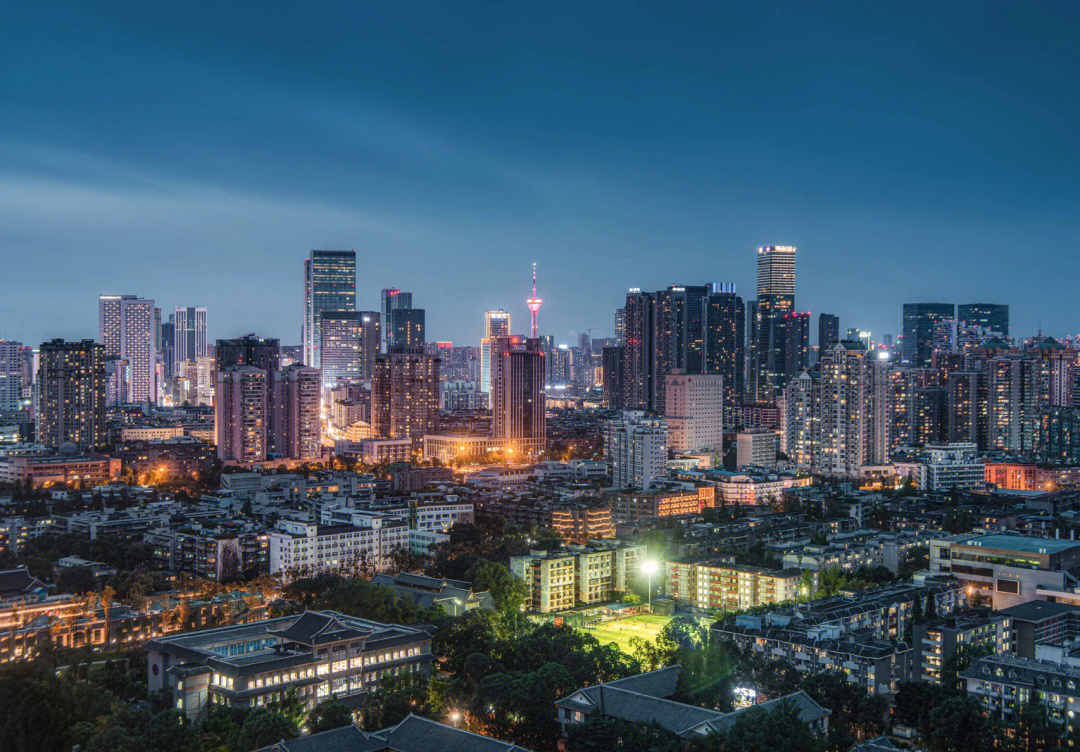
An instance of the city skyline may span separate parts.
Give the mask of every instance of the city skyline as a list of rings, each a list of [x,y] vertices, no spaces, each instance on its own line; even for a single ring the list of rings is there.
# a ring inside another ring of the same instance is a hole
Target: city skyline
[[[544,304],[541,331],[569,343],[583,328],[610,335],[611,315],[628,288],[656,289],[700,279],[735,282],[745,300],[754,286],[753,248],[778,243],[798,246],[800,309],[838,314],[843,325],[897,335],[900,304],[942,300],[1009,303],[1015,335],[1076,332],[1069,283],[1080,274],[1077,104],[1066,83],[1079,77],[1075,40],[1067,34],[1078,8],[958,5],[926,26],[919,14],[879,7],[835,8],[779,4],[769,12],[732,5],[664,13],[602,5],[592,9],[319,8],[253,17],[206,5],[197,24],[153,6],[138,14],[56,6],[49,24],[31,23],[49,4],[19,9],[1,33],[4,67],[20,71],[28,58],[44,61],[34,77],[13,78],[0,94],[4,200],[0,213],[7,267],[0,307],[0,337],[34,343],[94,336],[93,299],[99,293],[133,292],[171,307],[194,303],[210,310],[211,340],[251,331],[300,343],[297,260],[314,247],[358,249],[358,309],[375,310],[379,288],[412,289],[427,312],[430,340],[478,341],[485,311],[503,308],[524,323],[527,266],[538,263]],[[276,39],[307,39],[318,31],[320,56]]]

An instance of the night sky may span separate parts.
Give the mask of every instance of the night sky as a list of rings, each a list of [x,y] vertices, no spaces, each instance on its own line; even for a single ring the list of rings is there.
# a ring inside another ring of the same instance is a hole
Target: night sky
[[[0,336],[35,344],[51,337],[96,337],[99,292],[152,296],[160,306],[206,305],[213,339],[252,331],[300,343],[302,259],[309,248],[357,248],[359,308],[376,308],[380,287],[412,289],[416,305],[427,309],[428,338],[477,344],[488,308],[509,308],[515,332],[526,330],[530,264],[539,263],[542,331],[565,343],[585,328],[606,337],[626,289],[733,280],[745,297],[753,296],[756,245],[798,245],[797,309],[839,313],[842,326],[896,333],[899,304],[918,300],[1009,303],[1015,335],[1080,332],[1080,3],[733,3],[326,2],[56,3],[6,3],[0,38]]]

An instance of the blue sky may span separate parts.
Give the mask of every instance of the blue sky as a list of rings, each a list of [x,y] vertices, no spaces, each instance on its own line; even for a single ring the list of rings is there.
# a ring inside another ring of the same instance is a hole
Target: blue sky
[[[308,248],[357,248],[359,305],[374,308],[381,286],[408,288],[428,313],[428,337],[472,344],[480,335],[485,308],[508,308],[516,330],[525,330],[529,265],[539,263],[542,330],[567,343],[585,327],[605,336],[626,288],[734,280],[744,295],[753,295],[754,247],[773,243],[799,246],[797,308],[839,313],[842,325],[895,332],[898,304],[918,300],[1010,303],[1015,334],[1080,332],[1076,301],[1080,259],[1080,3],[605,3],[407,2],[55,3],[48,0],[7,8],[0,30],[0,336],[29,342],[96,335],[96,296],[101,292],[141,294],[163,305],[207,305],[212,338],[252,331],[299,342],[302,259]]]

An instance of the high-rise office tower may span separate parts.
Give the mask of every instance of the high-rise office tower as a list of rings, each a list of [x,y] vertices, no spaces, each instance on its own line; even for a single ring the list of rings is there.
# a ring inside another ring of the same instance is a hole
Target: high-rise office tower
[[[626,341],[625,332],[625,308],[620,308],[615,310],[614,322],[615,345],[619,347],[624,346]]]
[[[820,353],[831,348],[840,341],[839,334],[840,329],[838,316],[831,314],[823,313],[818,316],[818,352]]]
[[[481,341],[481,357],[480,388],[482,392],[487,393],[491,392],[491,374],[492,342],[494,337],[504,337],[510,335],[510,313],[503,310],[485,311],[485,326],[484,335]]]
[[[21,354],[22,346],[19,342],[0,340],[0,412],[12,412],[19,409],[22,392],[22,382],[21,378],[22,364]]]
[[[903,305],[903,332],[902,353],[903,361],[911,366],[930,367],[936,323],[955,318],[955,306],[950,303],[913,303]]]
[[[774,402],[785,376],[784,368],[786,361],[786,334],[774,323],[794,310],[795,286],[795,264],[796,248],[792,246],[770,246],[757,248],[757,290],[755,336],[751,348],[751,365],[755,372],[753,380],[756,391],[753,397],[756,402]]]
[[[105,365],[104,346],[89,340],[67,342],[58,339],[41,344],[38,377],[39,389],[37,422],[38,442],[56,449],[69,442],[83,450],[93,450],[106,444],[105,406]]]
[[[189,307],[176,307],[173,314],[173,332],[172,343],[174,361],[179,362],[193,362],[208,356],[207,323],[207,309],[203,307]]]
[[[960,304],[957,308],[957,318],[965,324],[972,326],[979,326],[1005,336],[1009,336],[1009,306],[1004,304],[978,303],[971,304]]]
[[[393,345],[388,345],[388,352],[390,347],[422,348],[426,343],[425,310],[418,308],[399,308],[390,310],[389,322],[386,328],[388,339],[393,341]]]
[[[604,437],[604,457],[612,471],[612,486],[618,489],[647,489],[659,478],[667,474],[668,432],[666,423],[663,419],[646,418],[640,411],[626,411],[622,417],[606,423]]]
[[[396,346],[377,359],[372,381],[372,406],[373,428],[378,438],[409,438],[418,443],[426,433],[437,433],[439,418],[439,383],[440,357],[427,355],[422,347],[401,348]]]
[[[360,344],[360,356],[361,380],[371,380],[374,369],[375,359],[380,354],[382,339],[382,325],[380,313],[375,311],[362,311],[361,315]]]
[[[527,300],[527,307],[530,312],[531,322],[531,338],[534,339],[538,338],[538,313],[543,301],[538,297],[536,287],[536,265],[534,262],[532,272],[532,294]]]
[[[120,358],[121,338],[121,302],[125,300],[133,300],[137,297],[133,295],[103,295],[99,295],[99,335],[98,340],[103,346],[106,359],[113,359]]]
[[[723,433],[723,377],[719,374],[687,374],[680,371],[666,376],[665,418],[668,426],[668,444],[673,450],[683,452],[706,450],[722,453]]]
[[[215,433],[218,457],[221,461],[244,462],[257,462],[266,460],[268,449],[268,373],[261,368],[250,366],[233,366],[217,372],[215,404]]]
[[[381,292],[380,301],[384,334],[383,351],[387,351],[396,344],[393,339],[394,334],[391,324],[391,312],[395,310],[412,308],[412,292],[405,291],[395,288],[384,288]]]
[[[745,309],[743,299],[736,294],[733,285],[716,285],[707,297],[705,317],[705,371],[711,374],[720,374],[723,378],[724,402],[729,408],[742,403],[745,390]]]
[[[304,316],[303,335],[304,363],[315,368],[320,367],[320,316],[323,311],[356,310],[356,250],[311,250],[304,262]]]
[[[546,437],[545,372],[544,356],[538,339],[509,336],[494,336],[491,342],[491,383],[492,435],[503,440],[519,455],[533,456],[543,452]]]
[[[320,316],[320,359],[323,388],[328,390],[343,384],[358,382],[361,378],[361,334],[363,313],[356,311],[324,311]]]
[[[313,459],[319,457],[321,450],[321,423],[320,419],[321,389],[320,371],[295,363],[274,373],[271,386],[269,432],[268,443],[271,452],[278,456],[293,459]],[[323,323],[327,321],[324,311]]]
[[[620,346],[604,347],[602,353],[602,381],[603,407],[620,409],[625,408],[623,367],[624,347]]]

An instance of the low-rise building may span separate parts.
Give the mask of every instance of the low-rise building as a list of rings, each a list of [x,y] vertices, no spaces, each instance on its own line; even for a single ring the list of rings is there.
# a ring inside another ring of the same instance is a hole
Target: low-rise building
[[[984,610],[968,610],[916,623],[913,630],[913,679],[940,684],[942,664],[960,645],[978,649],[984,649],[994,654],[1006,654],[1011,652],[1008,619],[1001,614]]]
[[[540,613],[548,613],[571,609],[578,603],[589,604],[603,603],[612,599],[614,593],[627,591],[636,579],[647,552],[646,547],[615,541],[591,541],[584,545],[570,545],[565,550],[554,552],[536,550],[527,555],[510,557],[510,572],[526,583],[527,592],[526,603],[527,607]]]
[[[442,606],[450,616],[458,616],[477,609],[495,610],[495,601],[489,591],[474,592],[470,583],[463,581],[429,577],[406,573],[387,574],[383,573],[375,576],[372,581],[376,584],[391,588],[400,596],[409,600],[424,609],[434,606]]]
[[[344,525],[319,525],[315,523],[286,520],[279,522],[279,528],[269,533],[269,574],[296,574],[304,576],[326,571],[354,569],[376,572],[387,570],[392,564],[391,557],[394,550],[409,547],[409,530],[407,521],[393,516],[370,513],[365,519],[366,526]]]
[[[739,431],[736,435],[736,467],[740,469],[748,467],[755,467],[771,470],[775,469],[779,444],[776,432],[762,429]]]
[[[204,718],[212,706],[256,708],[280,701],[293,689],[306,709],[331,696],[357,710],[364,697],[391,676],[431,675],[431,633],[423,627],[382,624],[337,613],[308,611],[303,614],[272,619],[241,625],[158,638],[146,643],[149,692],[167,691],[172,697],[171,705],[190,721]]]
[[[666,593],[679,602],[701,610],[737,610],[792,601],[801,596],[809,595],[813,585],[804,585],[803,571],[797,569],[777,570],[733,563],[721,560],[699,562],[675,560],[666,562]]]
[[[896,692],[900,683],[908,680],[910,673],[910,648],[902,642],[877,639],[845,630],[840,626],[823,624],[807,626],[790,621],[774,620],[772,613],[761,616],[737,616],[727,619],[713,627],[713,637],[731,642],[740,649],[758,654],[771,660],[784,659],[801,673],[816,674],[828,671],[841,671],[850,682],[864,689],[869,693],[886,695]]]
[[[1080,603],[1080,594],[1074,591],[1080,572],[1080,541],[1047,539],[1005,534],[963,535],[932,540],[930,544],[930,572],[952,574],[967,587],[972,597],[991,602],[994,608],[998,610],[1033,600],[1054,600]]]
[[[594,718],[601,717],[637,723],[652,723],[684,739],[728,732],[733,724],[745,715],[767,712],[785,702],[797,709],[799,720],[817,734],[827,733],[830,710],[823,708],[801,691],[729,713],[678,702],[670,699],[675,693],[682,668],[676,665],[626,678],[579,689],[555,703],[560,727],[565,737],[570,727]]]

